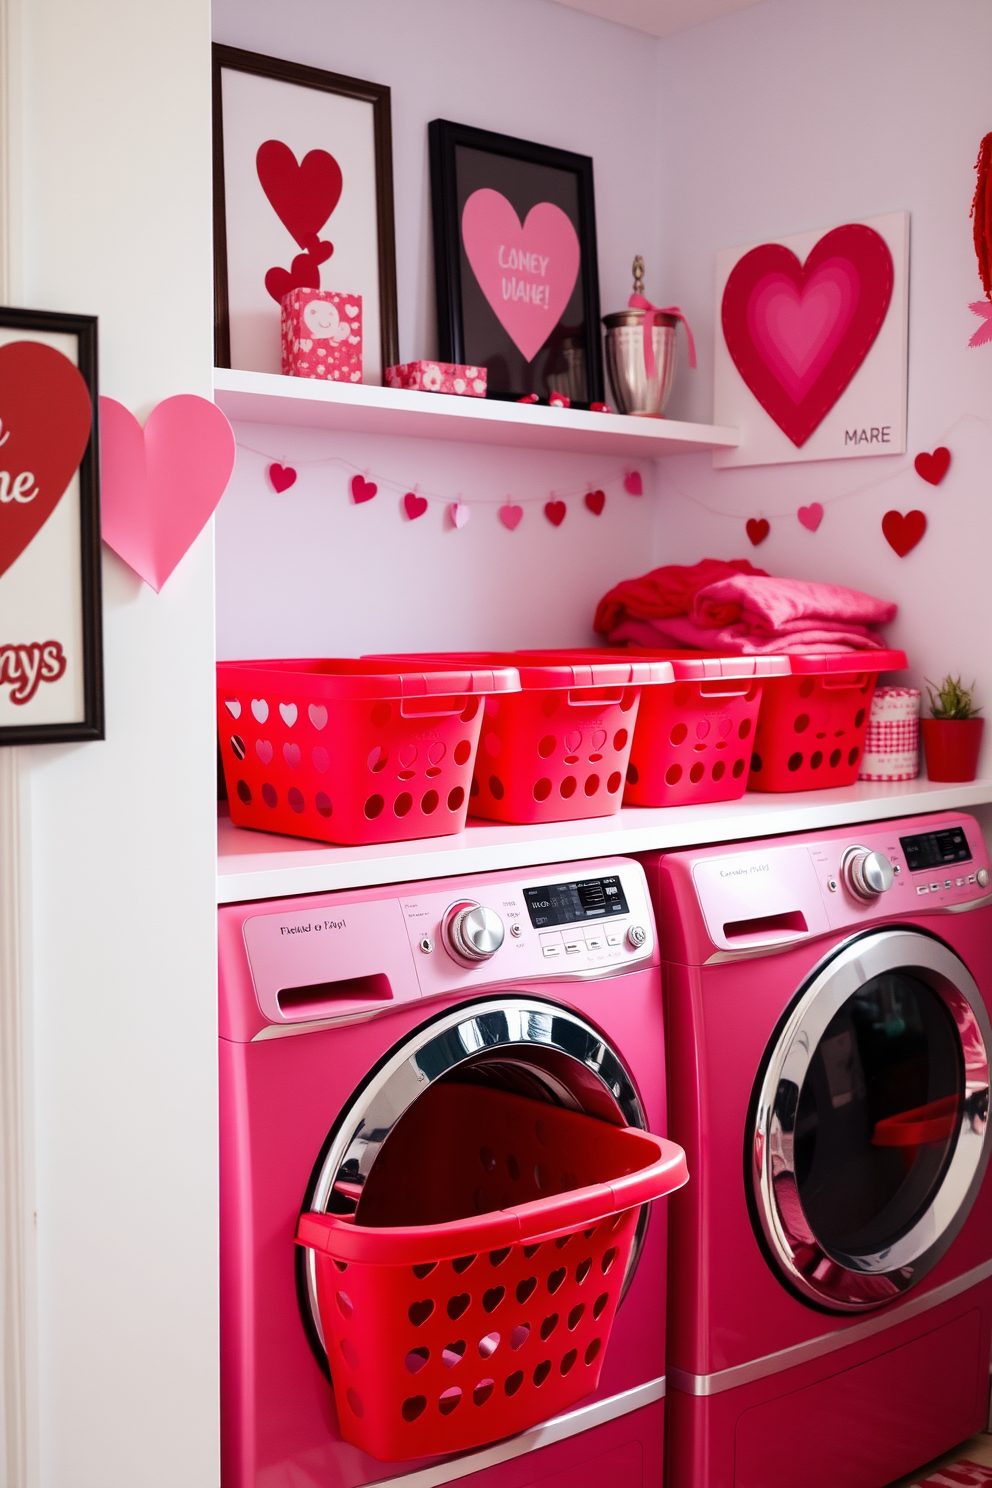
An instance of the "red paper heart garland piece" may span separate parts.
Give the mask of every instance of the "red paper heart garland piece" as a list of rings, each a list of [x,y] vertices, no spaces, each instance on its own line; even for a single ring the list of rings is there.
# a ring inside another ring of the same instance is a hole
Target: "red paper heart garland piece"
[[[428,505],[427,499],[409,491],[403,498],[403,503],[407,516],[411,521],[417,519],[426,512]]]
[[[268,473],[272,486],[277,493],[281,493],[291,487],[297,479],[297,471],[291,467],[285,467],[278,463],[274,463],[269,466]]]
[[[92,407],[89,390],[79,370],[64,354],[40,342],[16,341],[0,347],[0,575],[7,570],[42,528],[65,493],[81,461],[91,433]]]
[[[847,224],[828,233],[818,241],[802,265],[793,252],[781,244],[764,244],[745,254],[732,269],[724,291],[721,317],[726,346],[743,380],[767,413],[797,447],[802,447],[840,397],[864,361],[883,324],[891,300],[894,274],[890,249],[879,233],[862,224]]]
[[[951,455],[949,449],[945,447],[936,447],[932,453],[922,452],[916,456],[914,463],[915,471],[929,484],[936,486],[940,484],[948,471],[951,461]]]
[[[641,473],[636,470],[631,470],[626,473],[624,477],[624,487],[628,494],[635,496],[641,496],[643,493],[643,486]]]
[[[752,545],[757,546],[766,539],[770,531],[770,524],[767,519],[757,519],[751,518],[746,523],[746,533]]]
[[[814,502],[806,506],[800,507],[797,513],[798,520],[804,528],[812,532],[817,530],[823,519],[824,509],[820,502]]]
[[[604,509],[606,500],[605,493],[600,489],[586,493],[584,500],[586,507],[597,516],[601,514]]]
[[[559,527],[565,519],[567,507],[563,501],[556,500],[547,502],[544,507],[544,511],[547,518],[555,527]]]
[[[901,557],[905,557],[921,540],[926,530],[927,522],[925,514],[918,510],[912,510],[904,515],[896,510],[889,510],[882,518],[882,532],[891,547]]]
[[[361,504],[374,498],[377,493],[378,488],[375,483],[367,481],[360,475],[355,475],[351,481],[350,486],[353,499],[356,504]]]
[[[292,150],[282,141],[268,140],[259,147],[256,157],[256,170],[264,192],[280,220],[301,248],[308,248],[308,236],[318,234],[334,210],[340,198],[343,184],[341,168],[334,157],[324,150],[311,150],[299,164]]]
[[[127,408],[107,396],[100,399],[101,435],[101,520],[103,540],[158,593],[208,521],[228,485],[236,454],[235,438],[229,422],[216,404],[195,395],[181,394],[162,401],[151,412],[143,429]]]

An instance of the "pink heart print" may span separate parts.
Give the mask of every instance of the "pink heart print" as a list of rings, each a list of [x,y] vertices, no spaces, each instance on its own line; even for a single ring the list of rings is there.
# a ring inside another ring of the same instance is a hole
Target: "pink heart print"
[[[464,503],[457,501],[449,505],[449,515],[454,528],[460,529],[466,525],[470,519],[471,515],[471,509]]]
[[[802,526],[808,530],[815,532],[821,523],[824,515],[824,509],[821,503],[815,502],[800,508],[797,513],[798,519]]]
[[[158,593],[208,521],[224,493],[234,466],[236,450],[234,435],[228,420],[215,404],[194,394],[179,394],[157,404],[142,427],[127,408],[109,397],[100,397],[101,445],[101,520],[103,540]]]
[[[523,508],[508,502],[500,508],[498,513],[500,521],[511,532],[515,530],[524,515]]]
[[[564,211],[550,202],[541,202],[531,208],[523,224],[508,199],[496,190],[483,188],[471,193],[462,213],[462,237],[470,266],[493,312],[509,336],[528,362],[532,361],[561,318],[572,295],[580,267],[581,252],[576,230]]]
[[[361,475],[355,475],[351,482],[351,491],[355,504],[361,504],[370,500],[377,494],[377,487],[375,483],[366,481]]]
[[[423,515],[427,511],[428,503],[426,499],[412,492],[407,492],[402,500],[408,518],[412,521]]]
[[[636,470],[631,470],[626,473],[624,477],[624,487],[628,494],[635,496],[641,496],[643,493],[643,486],[641,473]]]

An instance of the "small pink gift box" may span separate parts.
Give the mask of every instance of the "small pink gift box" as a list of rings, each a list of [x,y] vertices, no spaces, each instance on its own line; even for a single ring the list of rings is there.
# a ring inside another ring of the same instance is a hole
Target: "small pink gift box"
[[[282,374],[300,377],[360,383],[362,379],[362,296],[302,288],[297,288],[284,295],[281,302],[282,318]]]
[[[387,385],[394,388],[411,389],[462,396],[485,397],[487,389],[487,368],[424,360],[416,361],[387,368],[385,376]]]

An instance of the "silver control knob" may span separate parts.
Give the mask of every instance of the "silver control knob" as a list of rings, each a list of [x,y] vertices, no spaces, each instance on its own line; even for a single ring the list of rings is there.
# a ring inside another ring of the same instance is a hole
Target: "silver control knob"
[[[641,925],[633,924],[628,928],[626,938],[630,946],[634,949],[639,949],[643,947],[647,940],[647,931]]]
[[[990,880],[989,869],[982,867],[976,871],[976,880],[978,885],[983,888],[988,886]]]
[[[504,941],[504,928],[502,920],[493,910],[475,903],[463,901],[451,907],[445,916],[444,931],[446,944],[456,957],[471,962],[480,962],[490,959],[498,950]]]
[[[853,895],[863,901],[872,901],[891,888],[894,881],[893,866],[886,856],[879,852],[856,846],[848,848],[844,854],[841,866],[841,875],[846,886]]]

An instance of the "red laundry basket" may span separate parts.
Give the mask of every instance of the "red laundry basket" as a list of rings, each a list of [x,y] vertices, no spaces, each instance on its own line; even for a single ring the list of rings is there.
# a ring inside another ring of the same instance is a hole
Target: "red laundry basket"
[[[349,659],[218,662],[218,722],[221,754],[233,824],[351,846],[452,834],[463,829],[482,717],[482,696],[502,695],[520,686],[513,667],[463,666],[430,669]]]
[[[880,672],[902,670],[908,663],[904,652],[893,650],[850,653],[790,655],[790,676],[768,679],[764,686],[747,788],[758,791],[785,792],[851,785],[857,780],[872,698]]]
[[[355,1219],[305,1212],[299,1219],[297,1242],[315,1251],[318,1302],[342,1437],[372,1456],[388,1462],[470,1449],[527,1429],[565,1410],[596,1388],[634,1240],[639,1207],[682,1186],[688,1177],[682,1148],[649,1134],[484,1086],[440,1081],[419,1098],[390,1135],[371,1169]]]
[[[610,816],[619,810],[642,691],[673,680],[673,671],[666,661],[635,659],[622,652],[610,654],[560,651],[505,653],[457,653],[415,658],[417,663],[513,666],[520,676],[520,692],[487,698],[469,810],[470,815],[510,823],[536,824]]]

